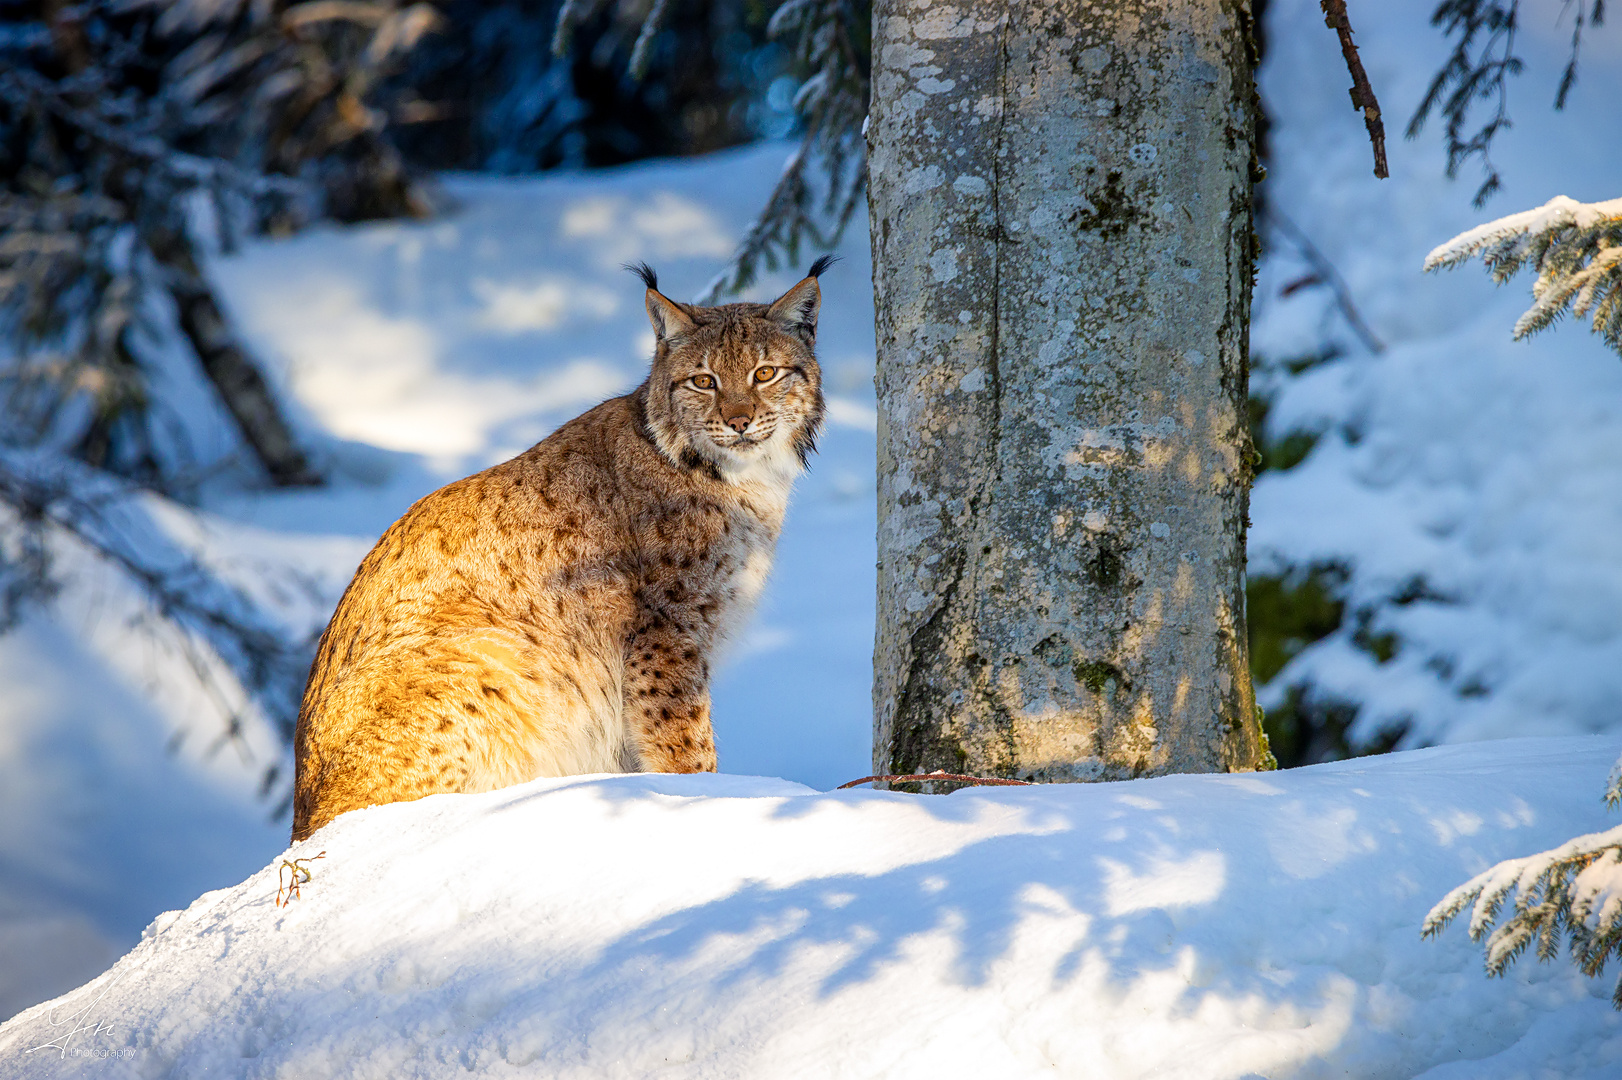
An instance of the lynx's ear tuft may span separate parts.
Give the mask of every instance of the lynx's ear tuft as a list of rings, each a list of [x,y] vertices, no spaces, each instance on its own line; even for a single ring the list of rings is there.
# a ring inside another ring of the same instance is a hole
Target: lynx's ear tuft
[[[799,336],[808,344],[814,343],[821,296],[817,278],[814,274],[801,280],[770,305],[765,315],[784,329]],[[820,259],[813,267],[813,271],[820,272],[824,260]]]
[[[814,261],[808,271],[807,277],[818,278],[834,264],[840,261],[840,257],[833,254],[825,254]]]
[[[678,304],[670,300],[657,290],[657,273],[644,262],[636,264],[627,264],[625,268],[638,275],[646,285],[645,304],[650,321],[658,340],[662,342],[692,330],[696,324],[693,318]]]
[[[622,264],[622,268],[640,277],[648,289],[657,290],[658,285],[656,271],[644,261],[634,264],[630,263]]]

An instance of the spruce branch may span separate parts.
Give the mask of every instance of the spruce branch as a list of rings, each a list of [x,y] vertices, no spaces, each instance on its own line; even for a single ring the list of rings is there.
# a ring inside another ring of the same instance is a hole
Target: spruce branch
[[[225,579],[216,569],[174,541],[148,509],[149,494],[96,470],[38,452],[0,449],[0,519],[7,521],[0,544],[0,627],[16,622],[27,603],[48,599],[63,587],[55,566],[69,546],[87,553],[132,585],[143,606],[140,618],[179,650],[196,683],[225,720],[219,741],[243,744],[244,717],[235,694],[220,680],[220,665],[289,742],[315,636],[277,623],[257,601]],[[273,764],[266,771],[266,789],[276,781]]]
[[[1507,216],[1464,233],[1435,248],[1424,261],[1425,271],[1457,266],[1479,255],[1496,282],[1501,284],[1528,266],[1537,273],[1532,288],[1534,302],[1514,326],[1516,340],[1549,327],[1569,309],[1575,317],[1591,316],[1592,329],[1612,348],[1622,355],[1622,198],[1587,205],[1560,195],[1539,208]]]
[[[1578,0],[1575,15],[1573,32],[1567,65],[1563,70],[1558,87],[1554,106],[1556,110],[1563,110],[1570,92],[1576,84],[1579,58],[1585,21],[1585,8]],[[1588,11],[1588,21],[1594,26],[1603,25],[1605,8],[1603,0],[1593,0],[1592,6]]]
[[[762,213],[752,223],[728,266],[710,282],[698,300],[706,304],[749,287],[763,267],[774,270],[782,263],[795,261],[805,238],[822,248],[835,247],[855,210],[861,205],[866,179],[866,147],[864,130],[869,98],[869,74],[866,62],[867,5],[856,0],[788,0],[774,13],[768,27],[769,36],[790,43],[796,61],[808,74],[792,103],[803,127],[802,141],[786,163]]]
[[[671,0],[654,0],[636,38],[628,65],[628,71],[632,79],[639,82],[646,77],[651,62],[653,46],[666,21]]]
[[[1459,37],[1450,55],[1435,76],[1406,128],[1406,138],[1416,138],[1433,112],[1439,112],[1446,120],[1447,159],[1446,176],[1455,178],[1461,165],[1472,157],[1479,157],[1486,175],[1472,202],[1479,209],[1501,185],[1501,177],[1490,156],[1492,140],[1509,125],[1507,77],[1519,74],[1525,65],[1514,53],[1520,0],[1442,0],[1431,15],[1431,25],[1443,28],[1444,37]],[[1467,138],[1464,131],[1475,102],[1491,99],[1495,110],[1486,122]]]
[[[752,222],[731,261],[706,287],[696,300],[706,304],[750,286],[762,270],[796,261],[806,240],[823,249],[835,246],[865,193],[866,146],[863,129],[868,103],[867,43],[869,16],[868,0],[784,0],[768,21],[767,36],[786,44],[804,79],[792,103],[802,131],[800,144],[788,159],[760,215]],[[624,21],[631,6],[628,0],[565,0],[558,10],[552,41],[553,54],[561,59],[572,48],[577,30],[614,5]],[[670,0],[652,0],[641,15],[627,73],[635,81],[646,77],[654,44],[669,17]]]
[[[1570,956],[1586,977],[1597,977],[1613,955],[1622,957],[1622,825],[1609,830],[1575,838],[1557,848],[1500,863],[1453,890],[1431,909],[1422,926],[1422,937],[1435,937],[1468,908],[1470,912],[1468,930],[1471,941],[1484,942],[1485,966],[1490,976],[1501,976],[1530,947],[1542,962],[1558,957],[1561,941],[1569,941]],[[1622,981],[1620,977],[1611,1000],[1622,1011]],[[1609,794],[1616,795],[1615,782]]]
[[[1508,110],[1508,78],[1521,74],[1524,64],[1515,53],[1515,39],[1519,26],[1520,0],[1442,0],[1433,11],[1430,24],[1442,28],[1445,38],[1456,38],[1452,51],[1434,78],[1406,128],[1406,137],[1415,139],[1430,116],[1438,112],[1446,121],[1447,177],[1454,178],[1462,164],[1473,157],[1479,157],[1485,177],[1472,203],[1479,209],[1501,186],[1501,176],[1489,153],[1498,133],[1512,126]],[[1566,0],[1562,8],[1576,8],[1569,54],[1555,93],[1554,109],[1563,110],[1576,83],[1585,27],[1602,26],[1605,14],[1605,0]],[[1473,108],[1481,101],[1490,101],[1493,109],[1487,119],[1469,135],[1464,134]]]
[[[120,0],[118,4],[74,8],[72,34],[10,35],[0,40],[0,138],[11,156],[0,184],[0,329],[12,355],[0,399],[9,441],[49,439],[88,462],[168,491],[184,484],[184,427],[156,430],[160,408],[143,353],[142,313],[154,295],[172,299],[179,327],[250,450],[275,485],[320,482],[254,358],[236,340],[201,266],[206,237],[193,235],[199,206],[213,207],[214,242],[229,250],[241,233],[294,228],[324,211],[346,219],[426,213],[428,207],[383,131],[389,110],[382,82],[440,19],[430,4],[379,0],[309,0],[272,4],[251,0]]]

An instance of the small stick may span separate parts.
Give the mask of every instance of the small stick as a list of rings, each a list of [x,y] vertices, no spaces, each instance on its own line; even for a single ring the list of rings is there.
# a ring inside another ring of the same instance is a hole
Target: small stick
[[[1325,19],[1326,25],[1337,32],[1343,55],[1353,82],[1349,91],[1353,105],[1363,113],[1375,159],[1374,172],[1377,178],[1386,179],[1388,175],[1384,128],[1379,105],[1354,43],[1345,0],[1319,0]]]
[[[293,900],[300,898],[300,884],[311,881],[312,873],[304,864],[325,857],[326,852],[322,851],[316,856],[289,860],[283,859],[278,869],[278,891],[275,906],[279,908],[291,904]],[[285,884],[283,880],[290,870],[292,874]]]
[[[960,774],[950,774],[939,771],[927,774],[889,775],[877,775],[867,776],[841,785],[833,790],[845,790],[868,782],[905,782],[950,781],[973,785],[1002,786],[1032,786],[1030,782],[1014,779],[972,776]]]

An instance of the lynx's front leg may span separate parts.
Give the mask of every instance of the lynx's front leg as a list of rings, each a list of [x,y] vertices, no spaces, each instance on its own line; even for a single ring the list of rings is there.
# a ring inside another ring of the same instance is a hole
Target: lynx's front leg
[[[669,603],[654,605],[639,603],[639,616],[627,644],[623,712],[629,740],[638,752],[641,771],[677,773],[717,771],[717,760],[711,723],[706,642],[699,640],[704,620],[696,611],[685,610],[685,604]]]

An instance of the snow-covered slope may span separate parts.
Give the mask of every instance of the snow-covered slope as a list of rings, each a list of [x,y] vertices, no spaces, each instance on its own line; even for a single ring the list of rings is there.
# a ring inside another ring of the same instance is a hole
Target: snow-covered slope
[[[1510,335],[1530,300],[1529,276],[1496,287],[1478,265],[1443,274],[1420,273],[1427,252],[1482,221],[1542,205],[1559,194],[1590,202],[1622,196],[1622,32],[1610,26],[1585,34],[1578,84],[1564,113],[1550,107],[1571,40],[1570,9],[1558,4],[1522,5],[1517,49],[1528,69],[1509,85],[1514,126],[1501,133],[1492,151],[1505,185],[1483,210],[1470,206],[1480,178],[1472,161],[1448,182],[1439,117],[1413,142],[1400,134],[1449,47],[1427,22],[1435,4],[1377,0],[1352,6],[1358,41],[1390,132],[1390,180],[1376,181],[1361,117],[1347,105],[1345,65],[1315,3],[1270,4],[1267,60],[1259,82],[1273,122],[1267,196],[1334,264],[1386,352],[1372,355],[1350,332],[1323,287],[1284,292],[1310,269],[1276,233],[1258,280],[1252,342],[1260,384],[1276,396],[1267,422],[1275,440],[1297,430],[1323,436],[1302,465],[1262,476],[1252,494],[1251,574],[1337,563],[1349,571],[1348,615],[1339,631],[1301,653],[1262,697],[1271,710],[1293,684],[1359,706],[1353,744],[1376,742],[1384,730],[1404,731],[1403,746],[1517,735],[1613,730],[1622,723],[1622,361],[1578,322],[1518,343]],[[1286,368],[1330,344],[1344,355],[1292,375]],[[1368,644],[1395,634],[1395,655],[1385,660]]]
[[[0,1026],[0,1074],[20,1078],[84,1075],[112,1077],[788,1077],[1395,1078],[1615,1077],[1622,1068],[1622,1018],[1608,1004],[1609,983],[1583,979],[1567,965],[1523,961],[1505,980],[1489,980],[1461,929],[1422,942],[1419,922],[1441,893],[1491,861],[1603,826],[1602,781],[1622,742],[1592,737],[1441,748],[1265,775],[1178,777],[1100,785],[970,790],[943,797],[852,791],[822,794],[789,782],[726,776],[549,779],[486,795],[437,797],[349,814],[290,852],[312,871],[297,900],[277,908],[277,865],[155,921],[138,947],[97,981]]]

